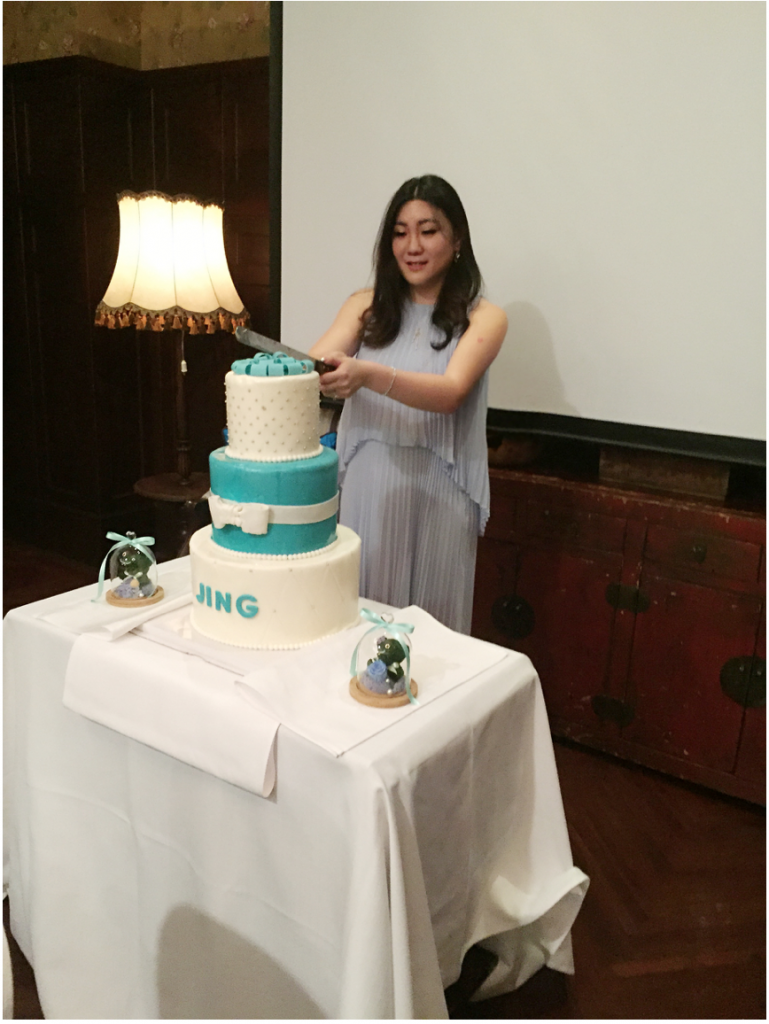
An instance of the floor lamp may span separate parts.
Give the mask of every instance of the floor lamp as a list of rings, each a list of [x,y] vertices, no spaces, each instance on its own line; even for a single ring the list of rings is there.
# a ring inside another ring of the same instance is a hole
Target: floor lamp
[[[236,326],[247,326],[249,315],[237,293],[229,271],[224,248],[222,207],[209,203],[205,204],[188,195],[168,196],[155,190],[136,194],[127,190],[118,195],[120,235],[117,259],[112,278],[96,311],[95,324],[113,329],[134,326],[139,330],[173,333],[176,347],[176,471],[144,478],[133,486],[136,492],[153,500],[179,502],[184,510],[180,554],[186,552],[193,509],[208,488],[208,475],[190,472],[190,449],[185,390],[186,362],[184,352],[185,334],[213,334],[217,329],[233,332]]]

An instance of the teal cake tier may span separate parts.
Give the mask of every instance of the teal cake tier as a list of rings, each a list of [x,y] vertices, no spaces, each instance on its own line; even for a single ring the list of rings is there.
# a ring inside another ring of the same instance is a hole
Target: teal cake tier
[[[338,458],[335,450],[324,448],[317,456],[293,461],[263,462],[230,458],[223,447],[211,453],[209,460],[211,493],[224,501],[242,504],[256,503],[275,507],[316,505],[333,500],[337,493]],[[228,523],[218,528],[214,520],[212,539],[221,547],[240,552],[265,555],[297,555],[319,550],[335,542],[337,519],[335,512],[317,522],[294,524],[270,522],[265,533],[249,533],[239,526]]]

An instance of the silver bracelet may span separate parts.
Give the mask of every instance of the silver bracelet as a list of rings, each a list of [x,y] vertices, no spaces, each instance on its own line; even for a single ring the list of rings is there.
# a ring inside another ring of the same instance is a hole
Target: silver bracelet
[[[395,380],[397,373],[397,368],[393,367],[392,370],[393,370],[392,377],[388,386],[386,390],[382,393],[382,397],[387,397],[391,390]]]

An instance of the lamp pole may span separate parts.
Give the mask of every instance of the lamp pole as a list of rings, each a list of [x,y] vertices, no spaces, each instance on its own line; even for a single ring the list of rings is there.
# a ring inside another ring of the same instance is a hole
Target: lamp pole
[[[190,482],[190,443],[188,427],[185,386],[187,369],[184,346],[184,327],[179,329],[176,341],[176,429],[177,469],[180,484],[187,487]]]
[[[134,485],[135,492],[156,502],[174,502],[179,504],[181,514],[177,523],[173,555],[186,555],[189,550],[189,539],[196,526],[195,510],[209,486],[208,473],[191,473],[190,446],[185,385],[187,371],[184,342],[185,332],[182,327],[175,330],[175,351],[176,357],[175,382],[176,444],[176,472],[159,474],[139,480]]]

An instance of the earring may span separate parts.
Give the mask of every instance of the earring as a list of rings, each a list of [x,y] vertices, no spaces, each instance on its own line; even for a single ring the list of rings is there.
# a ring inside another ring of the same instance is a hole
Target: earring
[[[455,263],[459,261],[460,257],[460,251],[456,251],[454,258],[454,261]]]

